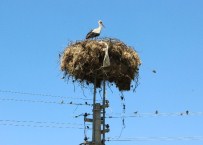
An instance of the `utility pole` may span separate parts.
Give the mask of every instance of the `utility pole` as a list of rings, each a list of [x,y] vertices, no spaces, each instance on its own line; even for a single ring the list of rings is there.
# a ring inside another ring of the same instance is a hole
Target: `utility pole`
[[[94,137],[92,141],[94,142],[92,143],[96,143],[93,145],[102,145],[101,142],[101,107],[100,103],[96,103],[93,111],[95,115],[93,119],[95,124],[94,123],[95,129],[94,131],[93,129],[94,134],[93,135]]]
[[[105,108],[109,107],[108,101],[107,101],[105,97],[106,93],[105,86],[105,80],[103,80],[103,99],[102,106],[100,103],[96,103],[96,76],[95,74],[94,87],[93,105],[93,119],[87,118],[85,116],[85,122],[92,122],[92,141],[83,143],[85,145],[105,145],[105,133],[109,132],[109,128],[106,129],[105,118]],[[101,130],[101,126],[102,124],[102,128]],[[101,138],[102,136],[102,140]]]
[[[102,107],[103,111],[103,118],[102,116],[103,122],[103,131],[105,131],[105,112],[106,114],[105,110],[106,106],[105,108],[106,100],[106,95],[105,97],[106,93],[106,92],[105,88],[106,90],[105,84],[105,79],[103,76],[103,104],[102,105],[103,109]],[[103,132],[103,136],[102,140],[104,145],[105,145],[105,132]]]
[[[95,134],[96,128],[96,117],[97,119],[96,114],[96,108],[95,110],[96,106],[96,81],[97,75],[95,72],[94,81],[94,88],[93,103],[93,120],[92,129],[93,127],[92,134],[92,141],[94,144],[95,140],[96,136],[95,138],[96,132]]]

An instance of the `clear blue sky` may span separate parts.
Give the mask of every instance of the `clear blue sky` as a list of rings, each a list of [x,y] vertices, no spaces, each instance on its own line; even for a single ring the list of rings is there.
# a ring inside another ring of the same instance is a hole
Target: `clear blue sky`
[[[159,116],[155,117],[149,115],[143,116],[142,113],[153,113],[157,110],[164,113],[184,112],[188,110],[191,112],[202,112],[203,92],[202,88],[203,72],[202,58],[203,50],[203,1],[199,0],[127,0],[123,1],[115,0],[105,0],[101,1],[89,0],[9,0],[0,0],[0,90],[7,90],[75,97],[80,97],[84,98],[83,91],[88,98],[92,98],[92,87],[83,89],[76,83],[74,92],[74,86],[70,81],[68,83],[61,79],[62,75],[60,71],[58,54],[63,51],[69,41],[83,40],[86,34],[91,28],[97,27],[97,22],[100,18],[106,26],[101,35],[103,37],[107,36],[117,38],[136,49],[141,57],[142,63],[140,70],[140,84],[137,89],[136,93],[130,92],[125,92],[126,115],[131,114],[137,110],[141,117],[127,118],[125,120],[126,127],[122,133],[120,139],[130,137],[171,137],[186,137],[203,136],[203,115],[178,116]],[[83,124],[83,118],[81,117],[76,119],[72,117],[86,112],[91,112],[91,107],[70,105],[8,101],[2,100],[3,98],[11,99],[52,101],[61,102],[61,98],[38,95],[39,96],[0,92],[0,145],[76,145],[82,142],[84,137],[84,133],[82,129],[40,127],[33,127],[34,126],[64,126],[64,124],[47,124],[50,122],[63,122]],[[198,145],[203,145],[203,140],[193,140],[185,141],[176,139],[173,141],[158,141],[153,141],[107,142],[107,145],[132,145],[136,144],[145,145],[187,145],[191,144]],[[106,111],[113,116],[120,116],[115,113],[122,113],[122,107],[120,99],[120,94],[116,88],[112,87],[113,93],[108,88],[107,92],[111,107]],[[120,135],[122,127],[122,123],[121,119],[107,119],[107,123],[111,125],[111,132],[106,135],[108,137],[115,137]],[[76,103],[84,103],[84,100],[70,99],[66,99],[65,102],[72,101]],[[4,120],[27,121],[35,121],[35,123],[31,122],[10,122]],[[14,126],[12,125],[31,125],[32,127]],[[91,131],[87,131],[87,135],[91,138]],[[158,72],[155,74],[151,71],[155,69]],[[40,124],[39,121],[48,123]]]

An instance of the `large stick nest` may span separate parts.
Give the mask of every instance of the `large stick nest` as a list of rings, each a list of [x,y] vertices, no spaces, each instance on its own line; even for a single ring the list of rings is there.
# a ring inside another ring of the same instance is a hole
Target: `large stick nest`
[[[142,64],[137,53],[133,48],[126,45],[122,42],[116,39],[108,38],[101,38],[103,39],[91,40],[87,40],[74,42],[69,44],[64,51],[61,57],[61,69],[66,76],[72,76],[80,82],[84,82],[88,85],[93,82],[93,85],[96,76],[96,87],[101,87],[101,83],[104,79],[110,82],[114,82],[120,91],[125,90],[130,90],[131,84],[131,80],[135,80],[136,83],[138,79],[139,67]],[[104,43],[108,44],[109,48],[108,50],[110,61],[110,66],[103,68],[103,62],[105,53],[102,49],[106,47]]]

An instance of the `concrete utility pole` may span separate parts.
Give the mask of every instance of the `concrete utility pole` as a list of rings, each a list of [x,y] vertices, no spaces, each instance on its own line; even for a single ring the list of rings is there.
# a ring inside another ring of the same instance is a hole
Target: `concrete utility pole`
[[[88,142],[87,140],[85,143],[82,144],[87,145],[105,145],[105,133],[109,132],[109,128],[105,129],[106,128],[105,121],[105,107],[106,109],[109,105],[107,100],[106,102],[105,95],[105,81],[104,79],[103,86],[103,104],[101,105],[100,103],[96,103],[96,78],[95,76],[94,88],[93,105],[93,119],[85,118],[84,122],[92,122],[92,141]],[[101,128],[101,124],[102,126],[102,131]],[[102,136],[102,141],[101,139]]]
[[[103,77],[103,102],[102,106],[103,112],[103,118],[102,116],[103,122],[103,131],[105,130],[105,112],[106,114],[105,110],[106,106],[105,107],[106,101],[106,92],[105,88],[106,90],[105,84],[106,86],[105,81],[105,80]],[[105,132],[103,132],[103,138],[102,139],[104,145],[105,145]]]
[[[95,110],[96,104],[96,79],[97,75],[95,72],[94,81],[94,89],[93,102],[93,120],[92,129],[93,127],[92,134],[92,142],[95,142],[95,134],[96,136],[95,129],[96,131],[95,127],[96,123],[95,124],[96,120],[96,117],[97,119],[96,114],[96,108]]]
[[[94,121],[95,125],[94,123],[95,129],[94,131],[93,129],[94,135],[93,135],[94,137],[92,141],[96,144],[94,145],[102,145],[101,142],[101,107],[100,103],[96,103],[93,112],[94,110],[94,116],[93,120],[96,120]]]

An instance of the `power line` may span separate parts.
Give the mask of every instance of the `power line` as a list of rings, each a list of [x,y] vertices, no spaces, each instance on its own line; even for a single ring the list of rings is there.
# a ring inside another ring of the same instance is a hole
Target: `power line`
[[[37,103],[52,104],[68,105],[77,105],[77,106],[81,105],[82,107],[82,105],[87,106],[92,106],[92,104],[86,103],[88,102],[82,103],[75,103],[71,101],[71,102],[66,103],[66,102],[62,100],[57,102],[58,101],[49,101],[37,100],[33,100],[21,99],[7,98],[0,98],[1,101],[7,101],[22,102]]]
[[[203,141],[203,136],[186,136],[184,137],[141,137],[125,138],[120,138],[116,137],[114,138],[109,137],[106,141],[188,141],[195,140],[199,140]]]
[[[25,95],[38,96],[53,97],[54,98],[69,99],[76,99],[87,100],[91,100],[93,99],[86,98],[72,97],[65,96],[55,95],[46,94],[40,93],[33,93],[18,91],[4,90],[0,90],[0,93],[5,93],[18,94]]]
[[[157,111],[153,113],[141,113],[135,112],[131,115],[127,115],[123,116],[123,114],[119,113],[115,113],[118,114],[114,116],[112,115],[107,115],[106,118],[124,118],[122,117],[127,118],[132,118],[147,117],[166,117],[181,116],[203,116],[203,112],[189,112],[188,110],[184,112],[165,113],[158,113]]]
[[[27,127],[42,128],[66,128],[64,129],[68,128],[81,129],[85,129],[81,127],[67,126],[61,126],[47,125],[36,125],[22,124],[8,123],[0,123],[1,126],[12,126],[23,127]]]
[[[51,122],[43,121],[45,122],[39,121],[32,121],[18,120],[4,120],[0,119],[0,123],[5,122],[9,123],[7,122],[11,123],[9,122],[18,123],[26,123],[41,124],[47,124],[62,125],[70,125],[79,126],[83,126],[83,124],[70,123],[64,122]]]
[[[15,120],[2,120],[1,118],[0,123],[0,125],[3,126],[11,126],[26,127],[31,127],[46,128],[69,128],[80,129],[84,129],[84,127],[87,128],[88,129],[92,129],[87,125],[88,126],[84,126],[84,124],[69,123],[63,122],[47,122],[35,121]],[[83,127],[81,127],[82,125]]]

